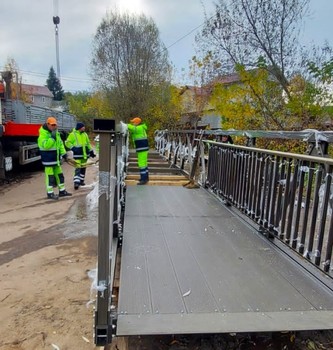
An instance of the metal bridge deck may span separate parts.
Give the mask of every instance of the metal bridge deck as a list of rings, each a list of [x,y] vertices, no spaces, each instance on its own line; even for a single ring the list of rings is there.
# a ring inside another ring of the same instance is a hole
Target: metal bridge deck
[[[333,289],[328,288],[307,271],[230,210],[204,189],[186,189],[182,187],[150,186],[129,186],[127,190],[123,245],[122,250],[118,312],[117,335],[187,334],[194,333],[256,332],[294,330],[333,329]]]

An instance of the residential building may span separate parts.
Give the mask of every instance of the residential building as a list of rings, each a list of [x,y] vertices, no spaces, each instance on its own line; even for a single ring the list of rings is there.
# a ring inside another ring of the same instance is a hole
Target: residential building
[[[210,98],[213,86],[216,84],[230,85],[239,83],[240,79],[237,73],[231,74],[219,77],[213,80],[209,85],[202,87],[186,85],[179,91],[182,98],[183,112],[181,119],[181,124],[193,128],[197,122],[197,128],[220,129],[221,127],[221,120],[222,116],[218,115],[214,108],[210,103]]]
[[[36,106],[49,108],[52,106],[53,100],[53,95],[51,91],[49,90],[47,86],[41,86],[26,84],[20,84],[18,85],[18,89],[16,88],[17,84],[13,84],[15,88],[11,90],[18,90],[16,94],[19,98],[23,99],[24,101]]]

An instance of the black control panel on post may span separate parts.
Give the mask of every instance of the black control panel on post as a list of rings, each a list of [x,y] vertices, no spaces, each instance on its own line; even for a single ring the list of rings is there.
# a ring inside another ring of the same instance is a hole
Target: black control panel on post
[[[113,119],[94,119],[93,122],[93,131],[96,133],[115,132],[115,120]]]

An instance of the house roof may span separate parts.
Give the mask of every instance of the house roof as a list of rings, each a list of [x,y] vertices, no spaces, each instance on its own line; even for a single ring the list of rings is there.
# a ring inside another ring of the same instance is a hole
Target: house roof
[[[184,94],[187,90],[191,91],[197,96],[206,96],[211,94],[212,90],[212,86],[218,83],[225,85],[226,85],[232,84],[240,82],[240,77],[238,73],[232,73],[230,74],[216,77],[215,79],[205,86],[200,87],[198,86],[185,85],[180,91],[180,95]]]
[[[214,83],[229,84],[231,84],[236,83],[240,81],[240,77],[238,73],[232,73],[230,74],[217,77],[214,81]]]
[[[39,86],[27,84],[20,84],[21,86],[22,92],[26,93],[27,95],[34,96],[40,96],[49,97],[53,98],[53,95],[47,86]]]
[[[211,88],[209,87],[202,87],[186,85],[180,90],[180,95],[184,94],[187,90],[191,91],[197,96],[208,96],[211,92]]]

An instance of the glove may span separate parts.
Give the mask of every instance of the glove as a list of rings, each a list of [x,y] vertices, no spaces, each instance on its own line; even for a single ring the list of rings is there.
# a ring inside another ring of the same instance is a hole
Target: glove
[[[55,130],[54,129],[51,133],[51,137],[55,140],[56,140],[57,131]]]
[[[65,161],[67,161],[68,157],[67,153],[66,155],[65,153],[63,156],[62,154],[62,159]]]
[[[89,157],[94,158],[96,157],[96,155],[92,149],[89,153]]]

